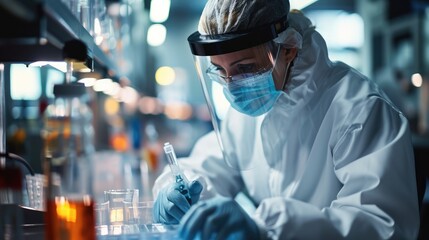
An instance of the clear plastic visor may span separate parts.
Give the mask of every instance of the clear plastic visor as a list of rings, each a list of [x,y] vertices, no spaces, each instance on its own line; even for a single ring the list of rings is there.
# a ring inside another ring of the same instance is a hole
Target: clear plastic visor
[[[254,85],[262,85],[258,81],[247,81],[250,79],[256,79],[261,75],[272,75],[272,87],[279,88],[284,79],[284,70],[281,65],[276,64],[280,49],[278,45],[272,42],[268,42],[254,47],[225,54],[210,56],[194,56],[196,67],[212,119],[213,126],[215,131],[227,165],[238,170],[246,170],[255,167],[256,153],[254,153],[255,138],[251,136],[259,135],[258,124],[264,116],[252,116],[242,112],[238,111],[231,106],[231,98],[227,98],[226,94],[231,91],[232,87],[237,88],[249,86],[249,82]],[[252,98],[252,101],[258,101],[258,98]]]

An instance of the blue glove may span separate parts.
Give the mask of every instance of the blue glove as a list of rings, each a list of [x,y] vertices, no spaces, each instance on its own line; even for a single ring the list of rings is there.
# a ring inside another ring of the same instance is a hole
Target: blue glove
[[[221,197],[217,197],[206,201],[202,201],[192,207],[190,211],[183,217],[179,231],[180,238],[185,240],[192,239],[260,239],[259,230],[256,224],[238,204],[234,200]]]
[[[200,197],[203,187],[199,181],[193,181],[188,185],[191,198],[191,204],[188,201],[184,195],[179,192],[179,183],[174,183],[161,189],[154,204],[153,211],[153,216],[154,222],[158,223],[169,224],[178,224],[183,215],[189,210],[191,205],[197,203]]]

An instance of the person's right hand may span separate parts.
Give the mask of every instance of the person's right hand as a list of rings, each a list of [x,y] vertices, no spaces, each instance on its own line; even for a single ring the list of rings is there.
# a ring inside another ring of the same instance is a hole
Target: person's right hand
[[[191,205],[187,200],[185,196],[179,192],[177,183],[174,183],[161,189],[154,204],[153,211],[153,216],[154,222],[158,223],[169,224],[178,224],[183,215],[189,210],[190,206],[198,202],[201,193],[203,189],[202,185],[199,181],[195,180],[189,184],[189,190],[191,198]]]

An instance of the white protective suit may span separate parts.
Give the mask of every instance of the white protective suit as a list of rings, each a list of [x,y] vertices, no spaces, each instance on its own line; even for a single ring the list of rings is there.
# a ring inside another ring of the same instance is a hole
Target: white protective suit
[[[303,37],[303,47],[299,50],[291,71],[291,79],[284,94],[278,100],[270,112],[257,118],[244,117],[233,110],[229,114],[236,115],[223,121],[225,133],[232,132],[229,144],[233,144],[235,161],[254,161],[255,167],[249,170],[238,171],[227,166],[213,132],[201,138],[188,158],[179,160],[189,179],[199,178],[204,184],[202,199],[218,194],[233,197],[241,191],[246,191],[258,207],[252,217],[258,225],[266,230],[270,239],[417,239],[419,225],[419,214],[413,152],[407,119],[388,101],[373,82],[343,63],[329,61],[326,44],[320,34],[312,28],[295,23],[296,29]],[[160,188],[168,182],[169,174],[164,172],[156,181],[153,191],[155,198]],[[253,146],[254,152],[240,152],[240,145]]]

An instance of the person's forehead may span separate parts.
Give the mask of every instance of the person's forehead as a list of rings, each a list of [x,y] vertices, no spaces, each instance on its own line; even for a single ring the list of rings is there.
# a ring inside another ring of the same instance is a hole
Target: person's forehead
[[[261,58],[265,58],[268,54],[261,54],[262,51],[266,52],[265,47],[261,46],[258,46],[250,48],[234,52],[220,55],[211,56],[210,58],[212,63],[218,65],[222,65],[235,62],[241,60],[241,59],[245,59],[264,60]]]

